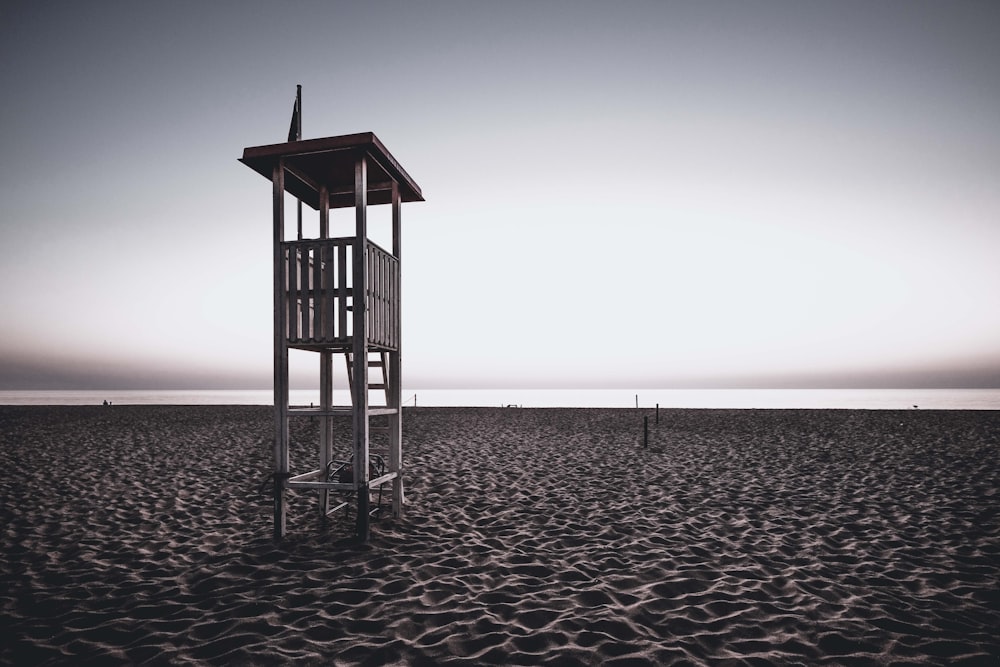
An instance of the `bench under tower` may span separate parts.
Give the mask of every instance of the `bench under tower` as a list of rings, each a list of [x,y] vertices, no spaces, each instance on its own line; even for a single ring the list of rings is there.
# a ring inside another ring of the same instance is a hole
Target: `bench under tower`
[[[287,490],[316,490],[323,517],[337,510],[331,498],[350,493],[357,499],[356,532],[360,540],[369,538],[370,491],[391,483],[392,514],[399,517],[403,505],[401,346],[400,306],[401,202],[423,201],[422,191],[373,133],[362,133],[246,148],[240,161],[271,181],[273,193],[274,389],[275,417],[274,458],[274,537],[279,540],[286,532]],[[289,402],[289,349],[305,350],[319,354],[319,407],[292,407]],[[301,471],[289,461],[289,420],[312,417],[319,422],[318,466]],[[285,193],[319,212],[318,237],[300,238],[285,239]],[[382,248],[369,238],[367,209],[374,205],[391,205],[392,248]],[[388,449],[385,468],[373,466],[370,451],[370,417],[385,416],[388,420]],[[352,416],[351,458],[346,466],[333,459],[333,421],[338,415]],[[333,359],[339,354],[347,359],[351,406],[333,405]],[[330,209],[354,207],[354,234],[349,236],[330,237]],[[385,405],[370,405],[370,389],[384,390]],[[378,382],[369,382],[369,369],[380,369]]]

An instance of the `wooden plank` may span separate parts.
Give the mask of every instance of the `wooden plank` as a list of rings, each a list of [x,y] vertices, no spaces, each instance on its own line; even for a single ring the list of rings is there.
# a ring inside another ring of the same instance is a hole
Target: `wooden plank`
[[[288,411],[288,417],[309,417],[332,416],[353,416],[354,412],[353,406],[332,406],[328,411],[317,407],[313,408],[290,408]],[[369,407],[368,414],[372,416],[388,415],[397,413],[396,408],[375,407]]]
[[[323,265],[323,252],[326,244],[317,244],[314,249],[311,282],[312,291],[311,298],[313,306],[312,321],[312,340],[321,341],[325,339],[323,330],[324,316]]]
[[[397,476],[397,472],[388,472],[369,481],[369,488],[376,488],[381,485],[388,482],[394,480]]]
[[[377,291],[378,287],[377,264],[377,252],[369,248],[368,263],[368,339],[370,344],[378,344],[378,314]]]
[[[371,322],[372,311],[371,292],[372,287],[371,274],[371,247],[366,245],[366,251],[364,257],[364,267],[366,283],[366,287],[364,294],[365,311],[366,341],[371,344],[372,327]]]
[[[308,481],[290,482],[286,483],[287,488],[294,489],[319,490],[338,491],[359,491],[359,487],[352,483],[313,481]]]
[[[368,269],[369,283],[368,296],[369,318],[369,341],[375,344],[380,344],[379,315],[378,291],[380,287],[378,271],[379,259],[379,255],[377,249],[369,248],[368,259]]]
[[[325,469],[317,469],[312,471],[298,475],[293,476],[288,479],[289,483],[314,480],[321,476],[324,470]]]
[[[324,242],[319,248],[319,255],[316,259],[316,273],[314,277],[316,290],[315,301],[317,309],[316,320],[319,330],[316,336],[323,341],[331,339],[333,334],[332,276],[333,272],[333,245],[328,242]],[[324,349],[319,355],[319,406],[321,411],[328,412],[333,406],[333,353]],[[329,481],[326,477],[328,467],[333,457],[333,422],[328,413],[320,417],[319,465],[324,481]],[[330,201],[325,184],[320,188],[319,235],[325,241],[330,238]],[[326,488],[319,491],[319,509],[322,516],[330,516],[330,492]]]
[[[396,343],[395,338],[395,313],[392,306],[395,299],[395,291],[394,278],[396,270],[396,262],[394,258],[386,256],[386,294],[385,305],[387,316],[387,325],[386,336],[387,346],[395,347]]]
[[[346,341],[348,337],[348,332],[347,301],[349,294],[348,290],[347,271],[347,245],[340,245],[338,248],[338,256],[337,269],[338,273],[337,290],[338,314],[338,325],[337,338],[342,341]]]
[[[321,193],[326,186],[320,185],[317,180],[294,165],[290,164],[286,164],[286,170],[289,176],[306,186],[310,189]],[[329,194],[327,194],[327,208],[329,208]],[[322,206],[322,193],[319,199],[320,206]]]
[[[354,395],[353,352],[347,352],[345,355],[346,369],[349,387],[351,394],[353,405]]]
[[[284,162],[279,160],[272,171],[273,227],[273,309],[274,329],[273,352],[273,383],[275,415],[273,448],[275,469],[274,495],[274,517],[273,536],[276,541],[282,539],[286,531],[286,497],[282,481],[289,469],[288,442],[289,438],[287,417],[288,407],[288,370],[286,324],[285,262],[283,245],[284,237]]]
[[[389,255],[383,255],[383,286],[382,305],[384,320],[384,324],[383,337],[385,345],[393,345],[392,334],[393,315],[390,307],[392,296],[392,273],[394,261]]]
[[[316,302],[320,310],[317,314],[317,321],[321,330],[317,334],[321,340],[328,340],[332,333],[332,304],[329,296],[323,296],[324,291],[328,295],[332,294],[331,284],[333,247],[330,243],[323,243],[320,247],[319,255],[316,259],[317,273],[315,277]],[[326,413],[332,408],[333,376],[333,354],[328,350],[322,350],[320,354],[320,409]],[[320,467],[323,481],[328,481],[327,476],[328,466],[333,457],[333,424],[330,414],[324,414],[320,419]],[[329,203],[325,185],[320,190],[320,237],[325,240],[329,238]],[[319,509],[323,517],[330,516],[330,491],[322,488],[319,492]]]
[[[331,417],[328,413],[332,406],[332,392],[333,388],[332,369],[332,353],[328,351],[323,351],[319,353],[320,359],[320,408],[325,414],[320,417],[320,432],[319,455],[320,468],[323,476],[323,481],[327,481],[326,476],[329,462],[333,459],[333,426]],[[319,496],[319,508],[322,515],[326,516],[329,511],[330,498],[327,490],[321,490]]]
[[[371,194],[389,192],[394,184],[390,179],[377,182],[373,182],[369,181],[367,191],[371,201]],[[341,199],[345,197],[349,197],[353,200],[354,193],[352,186],[342,186],[330,188],[328,197],[333,198]]]
[[[390,327],[391,321],[391,314],[388,307],[391,291],[389,276],[391,270],[388,256],[383,254],[381,264],[382,264],[381,271],[382,291],[380,297],[380,308],[383,318],[381,338],[382,338],[381,345],[391,345]]]
[[[342,510],[348,506],[348,502],[342,502],[334,506],[330,507],[326,515],[328,517]]]
[[[310,274],[310,268],[312,260],[312,247],[307,246],[301,249],[300,264],[301,275],[299,296],[301,323],[300,339],[304,340],[308,340],[312,338],[311,331],[310,310],[310,286],[309,282]]]
[[[391,278],[392,268],[392,258],[387,254],[381,255],[381,281],[382,285],[380,297],[380,308],[383,314],[383,329],[381,335],[381,344],[384,346],[392,346],[392,341],[391,328],[393,319],[390,307],[392,292]]]
[[[384,404],[388,407],[392,406],[392,402],[390,398],[390,391],[391,385],[389,381],[389,373],[390,369],[387,354],[386,352],[380,352],[379,355],[380,358],[377,364],[381,369],[382,384],[378,388],[383,390],[385,397]]]
[[[377,282],[377,291],[373,292],[373,300],[376,311],[377,328],[375,343],[382,347],[385,343],[384,330],[385,318],[383,297],[385,287],[383,283],[383,257],[382,253],[377,253],[375,258],[374,267],[374,278]]]
[[[387,405],[396,412],[389,419],[389,451],[388,462],[389,470],[398,476],[393,480],[392,491],[391,513],[394,518],[401,517],[405,498],[403,472],[402,439],[402,374],[401,370],[402,354],[401,323],[401,283],[400,279],[401,263],[401,203],[398,185],[393,182],[392,195],[392,254],[395,259],[392,286],[392,300],[390,307],[393,317],[392,343],[395,351],[389,353]]]
[[[312,247],[318,244],[322,239],[305,239],[301,240],[288,240],[284,241],[284,245],[291,247]],[[354,237],[333,237],[324,240],[334,245],[347,245],[349,246],[353,244]]]
[[[399,278],[399,264],[398,260],[394,260],[391,265],[392,270],[390,279],[391,289],[391,297],[389,307],[392,314],[391,337],[391,346],[398,349],[399,343],[399,319],[400,313],[399,290],[400,281]]]
[[[332,244],[327,244],[324,249],[323,290],[324,313],[323,318],[324,342],[332,342],[335,338],[334,322],[336,301],[334,287],[336,247]]]
[[[354,480],[358,487],[358,504],[356,528],[356,536],[362,541],[368,541],[370,532],[369,517],[368,478],[369,456],[367,366],[367,342],[368,338],[366,305],[367,277],[366,267],[367,243],[367,159],[362,153],[355,161],[355,239],[353,251],[353,371],[354,381],[353,392]]]

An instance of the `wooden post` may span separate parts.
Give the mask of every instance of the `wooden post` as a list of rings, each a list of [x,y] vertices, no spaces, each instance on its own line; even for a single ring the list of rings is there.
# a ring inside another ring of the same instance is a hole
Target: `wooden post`
[[[396,409],[396,414],[390,415],[389,442],[389,470],[398,474],[392,482],[392,515],[395,519],[401,516],[405,500],[403,481],[402,450],[402,377],[401,368],[402,350],[401,321],[401,217],[400,195],[398,184],[394,181],[392,185],[392,224],[393,254],[396,259],[396,268],[391,287],[393,298],[389,306],[392,310],[391,319],[395,324],[395,330],[391,333],[396,345],[396,351],[389,354],[388,384],[388,406]]]
[[[332,373],[333,355],[330,350],[326,349],[320,351],[320,409],[324,413],[320,418],[320,430],[319,457],[321,480],[329,481],[327,475],[328,467],[333,455],[333,438],[332,419],[329,413],[332,407],[332,396],[333,384]],[[315,329],[319,332],[324,332],[329,316],[331,294],[325,289],[329,282],[328,276],[333,271],[332,258],[324,258],[323,251],[318,251],[315,259],[314,285]],[[319,190],[320,215],[319,226],[320,238],[325,239],[329,238],[329,196],[327,186],[322,185]],[[321,518],[325,519],[330,509],[330,492],[323,488],[319,493],[319,509]],[[322,266],[323,259],[327,259],[327,266]]]
[[[286,303],[284,260],[284,160],[279,160],[272,173],[273,197],[273,247],[274,273],[273,280],[274,296],[274,339],[273,343],[274,365],[274,396],[275,418],[274,453],[274,540],[282,539],[286,530],[286,494],[283,483],[289,474],[288,391],[287,313]]]
[[[655,423],[659,425],[659,405],[657,402],[656,406],[655,419]]]
[[[370,501],[368,482],[369,467],[368,454],[368,363],[367,296],[367,221],[366,217],[367,197],[367,159],[363,154],[358,156],[355,165],[355,203],[356,223],[352,262],[353,350],[353,391],[354,479],[357,501],[356,536],[364,542],[369,539],[369,505]]]

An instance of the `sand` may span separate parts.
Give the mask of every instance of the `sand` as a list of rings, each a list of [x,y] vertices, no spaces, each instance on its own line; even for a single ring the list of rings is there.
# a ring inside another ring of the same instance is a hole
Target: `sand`
[[[407,409],[404,420],[409,504],[404,519],[379,518],[367,545],[350,544],[348,519],[321,525],[311,493],[294,496],[286,541],[271,542],[271,500],[257,491],[270,470],[271,410],[265,407],[7,407],[0,407],[0,489],[3,562],[0,574],[0,661],[4,664],[408,664],[905,665],[912,664],[997,665],[1000,657],[1000,413],[964,411],[662,410],[648,448],[641,447],[643,410],[543,409]],[[316,426],[304,420],[294,431],[299,471],[308,469],[313,458],[300,451]]]

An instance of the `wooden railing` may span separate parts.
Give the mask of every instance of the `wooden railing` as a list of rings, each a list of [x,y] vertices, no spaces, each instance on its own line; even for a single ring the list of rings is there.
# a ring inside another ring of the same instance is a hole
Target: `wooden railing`
[[[399,338],[399,263],[396,258],[378,246],[369,242],[367,257],[367,279],[368,285],[366,310],[367,318],[368,340],[370,344],[389,349],[397,349]]]
[[[285,276],[285,304],[287,308],[287,338],[289,345],[307,347],[346,347],[353,341],[353,238],[335,238],[292,241],[281,243],[282,270]],[[399,336],[399,266],[397,258],[369,241],[366,260],[368,288],[366,296],[366,316],[368,332],[368,343],[386,349],[397,349]]]

